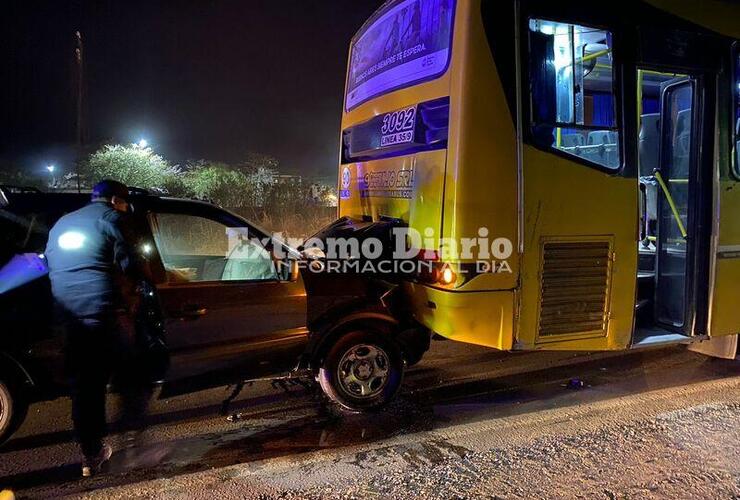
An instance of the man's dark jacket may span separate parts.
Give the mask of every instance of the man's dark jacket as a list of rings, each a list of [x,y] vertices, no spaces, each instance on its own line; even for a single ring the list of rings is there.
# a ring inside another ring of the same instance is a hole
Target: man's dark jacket
[[[130,278],[134,264],[130,247],[131,233],[125,214],[117,211],[107,202],[95,201],[84,207],[61,218],[50,231],[46,251],[53,296],[59,305],[74,317],[90,317],[110,314],[114,311],[129,308],[127,302],[134,284]]]

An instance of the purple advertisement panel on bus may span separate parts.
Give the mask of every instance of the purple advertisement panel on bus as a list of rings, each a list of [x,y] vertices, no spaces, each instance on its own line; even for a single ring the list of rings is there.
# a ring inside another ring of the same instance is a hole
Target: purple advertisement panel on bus
[[[346,106],[348,110],[371,98],[386,92],[434,78],[444,73],[449,63],[454,4],[454,0],[401,0],[379,15],[376,20],[359,35],[352,47],[347,87]]]

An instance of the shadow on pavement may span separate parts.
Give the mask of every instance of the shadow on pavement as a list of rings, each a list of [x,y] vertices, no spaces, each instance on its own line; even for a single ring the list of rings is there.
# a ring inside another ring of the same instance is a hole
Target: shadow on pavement
[[[72,430],[63,430],[52,432],[35,434],[11,439],[0,448],[0,456],[4,453],[37,448],[71,442],[75,439]],[[221,407],[220,403],[203,406],[149,415],[146,422],[150,426],[177,422],[181,423],[215,415],[219,413]],[[234,401],[228,408],[232,411],[279,402],[284,399],[285,393]],[[121,431],[116,423],[110,423],[109,430],[112,435]],[[290,390],[290,394],[297,394],[304,391]],[[243,391],[248,392],[248,388]]]

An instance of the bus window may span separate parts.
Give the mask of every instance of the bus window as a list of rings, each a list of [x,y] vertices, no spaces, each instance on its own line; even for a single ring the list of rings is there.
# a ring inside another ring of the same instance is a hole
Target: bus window
[[[351,48],[345,107],[347,111],[372,98],[385,93],[439,77],[446,71],[450,57],[454,0],[398,0],[382,11],[372,20],[366,24],[353,40]]]
[[[541,146],[558,150],[602,166],[615,169],[620,166],[619,131],[617,126],[612,53],[612,37],[610,32],[585,26],[530,18],[529,24],[531,109],[534,140]]]
[[[734,171],[736,176],[740,179],[740,42],[736,42],[734,48],[734,74],[735,76],[733,84],[733,108],[734,106],[733,117],[734,139],[733,141],[734,151],[733,157],[734,161]]]

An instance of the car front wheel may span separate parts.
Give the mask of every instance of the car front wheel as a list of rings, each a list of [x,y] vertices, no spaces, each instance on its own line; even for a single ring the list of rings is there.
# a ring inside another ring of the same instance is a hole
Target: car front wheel
[[[24,402],[19,399],[13,392],[10,385],[6,382],[0,379],[0,444],[4,443],[13,433],[22,422],[25,417],[27,407]]]
[[[319,371],[318,379],[325,394],[342,407],[352,411],[369,411],[381,408],[389,403],[399,390],[403,378],[404,362],[400,350],[396,344],[378,332],[367,330],[351,332],[340,337],[328,352]]]

